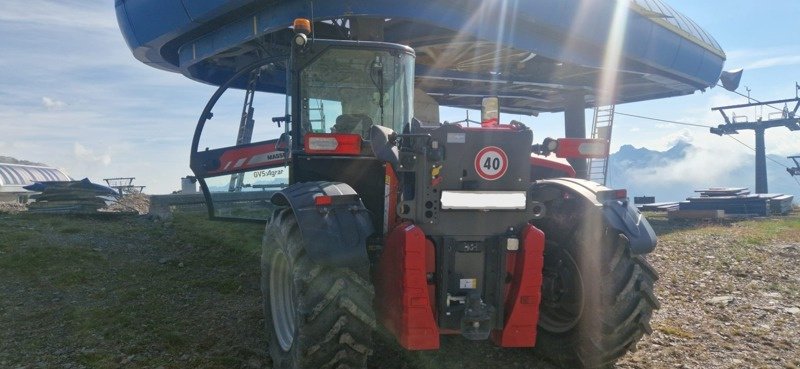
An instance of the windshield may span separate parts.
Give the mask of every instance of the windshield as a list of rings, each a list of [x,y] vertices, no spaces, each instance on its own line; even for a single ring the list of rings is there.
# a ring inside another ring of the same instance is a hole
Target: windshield
[[[346,49],[332,49],[327,51],[301,72],[300,81],[302,104],[302,132],[327,133],[357,133],[367,140],[370,126],[373,124],[385,126],[399,132],[412,115],[412,102],[414,65],[413,56],[402,53],[393,56],[389,51]]]

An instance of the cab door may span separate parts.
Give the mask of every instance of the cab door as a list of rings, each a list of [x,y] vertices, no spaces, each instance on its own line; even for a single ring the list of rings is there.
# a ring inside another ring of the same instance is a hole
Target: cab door
[[[290,104],[285,95],[259,92],[259,81],[266,79],[264,74],[282,65],[274,62],[243,70],[216,91],[205,108],[197,125],[193,139],[190,166],[196,177],[204,194],[210,217],[216,219],[258,221],[266,221],[272,214],[271,195],[289,185],[289,168],[291,160],[291,146],[287,108]]]

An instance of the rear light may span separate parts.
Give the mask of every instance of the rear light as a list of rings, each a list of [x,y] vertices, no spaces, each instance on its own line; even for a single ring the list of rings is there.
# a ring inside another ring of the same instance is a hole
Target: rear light
[[[555,152],[557,157],[562,158],[604,158],[608,157],[608,141],[603,139],[577,139],[563,138],[557,140],[558,144]]]
[[[321,195],[314,197],[315,206],[330,206],[332,203],[332,197],[330,196]]]
[[[361,151],[361,136],[357,134],[314,134],[310,133],[305,135],[304,139],[305,153],[312,154],[348,155],[360,155]]]

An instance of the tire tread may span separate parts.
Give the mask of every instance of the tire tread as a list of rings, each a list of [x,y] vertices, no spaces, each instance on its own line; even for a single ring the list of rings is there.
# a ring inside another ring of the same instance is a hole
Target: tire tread
[[[331,368],[365,368],[368,356],[372,354],[372,332],[376,324],[372,303],[374,296],[374,289],[370,282],[349,269],[328,267],[316,263],[307,255],[299,228],[291,209],[284,208],[276,210],[267,228],[263,240],[262,267],[267,267],[272,253],[279,247],[287,254],[294,271],[293,276],[298,318],[294,344],[288,352],[281,350],[280,345],[274,344],[269,345],[274,368],[308,369]],[[265,316],[267,329],[271,339],[275,337],[270,315]],[[268,281],[262,273],[262,290],[269,287]],[[269,311],[269,301],[264,298],[265,314]],[[268,290],[263,294],[268,297]],[[268,270],[263,272],[268,276]]]

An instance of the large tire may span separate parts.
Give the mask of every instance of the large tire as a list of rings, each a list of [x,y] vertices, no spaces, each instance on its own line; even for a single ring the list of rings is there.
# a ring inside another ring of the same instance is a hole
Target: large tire
[[[557,216],[541,225],[546,236],[542,297],[536,348],[537,354],[564,368],[602,368],[612,366],[617,360],[635,347],[644,334],[652,332],[649,322],[654,310],[660,306],[653,292],[653,285],[659,276],[642,255],[631,255],[627,238],[618,232],[605,226],[600,215],[574,207],[569,215]]]
[[[326,267],[312,261],[306,253],[304,242],[292,209],[278,209],[274,214],[267,227],[263,241],[261,262],[262,272],[261,284],[265,322],[269,343],[269,352],[275,369],[364,368],[368,357],[372,352],[372,332],[375,326],[375,318],[372,306],[374,291],[372,284],[350,269]]]

